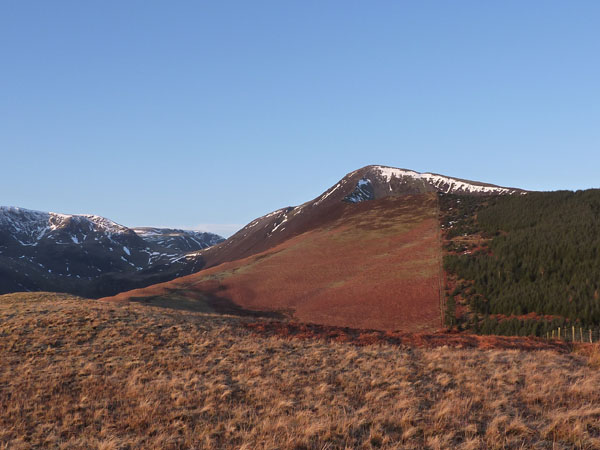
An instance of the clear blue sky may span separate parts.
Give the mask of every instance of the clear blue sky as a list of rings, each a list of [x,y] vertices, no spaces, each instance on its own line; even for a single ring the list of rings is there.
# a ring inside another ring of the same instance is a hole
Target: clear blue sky
[[[152,225],[208,228],[222,232],[282,206],[299,204],[320,194],[346,173],[368,164],[382,164],[525,188],[549,190],[600,187],[600,1],[238,1],[4,1],[0,2],[0,204],[70,213],[95,213],[129,226]]]

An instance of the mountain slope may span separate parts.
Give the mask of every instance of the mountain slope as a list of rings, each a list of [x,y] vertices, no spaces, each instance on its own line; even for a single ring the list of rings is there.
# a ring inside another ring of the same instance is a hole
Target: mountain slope
[[[440,278],[440,257],[437,211],[437,199],[433,193],[387,198],[359,204],[340,202],[336,215],[310,230],[260,253],[165,283],[119,295],[112,300],[133,299],[153,304],[201,310],[216,309],[219,303],[236,305],[246,310],[275,312],[301,321],[370,329],[435,330],[440,324],[439,296]]]
[[[72,293],[89,297],[109,296],[121,292],[166,281],[226,262],[234,261],[264,252],[308,231],[318,229],[342,217],[351,205],[384,198],[441,192],[462,193],[474,195],[519,193],[523,191],[433,174],[422,174],[412,171],[381,166],[368,166],[349,174],[320,196],[299,206],[280,209],[255,220],[223,243],[214,235],[167,229],[145,228],[129,229],[101,217],[89,215],[76,216],[32,211],[16,208],[1,208],[0,213],[0,293],[27,290],[45,290]],[[201,247],[217,243],[209,248]]]
[[[0,207],[0,293],[43,290],[72,293],[94,297],[113,294],[125,288],[137,287],[191,273],[196,266],[194,257],[186,257],[185,245],[193,246],[196,251],[203,241],[194,233],[172,237],[169,246],[162,246],[160,242],[102,217],[91,215],[72,215],[35,211],[13,207]],[[214,235],[210,235],[204,246],[219,238]],[[170,229],[164,235],[171,235]],[[155,235],[161,232],[157,229]]]
[[[253,311],[275,313],[303,321],[332,325],[389,330],[432,330],[440,326],[441,258],[438,193],[459,193],[472,196],[517,194],[525,191],[437,175],[379,166],[368,166],[349,174],[320,196],[299,206],[280,209],[255,220],[224,242],[197,253],[198,260],[206,269],[190,276],[146,288],[123,293],[110,299],[116,301],[136,300],[158,305],[204,310],[219,309],[219,305]]]
[[[350,173],[318,197],[299,206],[280,209],[254,220],[224,242],[199,253],[199,263],[206,267],[211,267],[227,261],[231,261],[259,253],[285,241],[290,238],[320,226],[324,223],[340,216],[343,203],[354,203],[391,197],[402,197],[409,194],[421,194],[442,192],[480,196],[485,195],[508,195],[526,192],[515,188],[509,188],[428,173],[423,174],[413,171],[384,166],[370,165]]]

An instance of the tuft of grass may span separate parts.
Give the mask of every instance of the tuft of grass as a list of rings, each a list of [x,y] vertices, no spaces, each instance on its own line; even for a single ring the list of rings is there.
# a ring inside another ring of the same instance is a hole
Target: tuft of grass
[[[583,344],[579,345],[575,345],[574,352],[586,358],[587,363],[589,367],[596,370],[600,369],[600,344]]]
[[[497,449],[526,448],[600,448],[600,372],[589,364],[594,356],[546,351],[490,350],[441,347],[433,349],[403,347],[381,344],[359,347],[345,343],[255,336],[242,325],[248,319],[130,304],[123,305],[47,294],[0,296],[0,448],[20,449],[39,448],[168,449],[191,448],[299,449],[365,448]]]

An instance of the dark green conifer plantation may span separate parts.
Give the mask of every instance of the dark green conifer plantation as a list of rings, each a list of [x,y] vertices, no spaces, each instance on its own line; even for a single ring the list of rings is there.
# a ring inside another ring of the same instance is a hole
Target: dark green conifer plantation
[[[455,253],[445,256],[445,270],[461,279],[473,283],[469,288],[461,290],[463,297],[468,299],[472,311],[487,316],[478,326],[481,333],[517,334],[526,330],[528,334],[545,335],[548,326],[559,326],[566,321],[584,326],[600,326],[600,190],[530,193],[526,195],[479,198],[471,198],[447,195],[441,197],[442,210],[447,211],[445,223],[448,238],[479,232],[490,239],[487,248],[469,254],[459,245],[450,242],[445,250]],[[543,324],[515,319],[500,321],[492,319],[488,315],[522,315],[530,313],[556,316],[557,323],[547,322]]]
[[[456,305],[455,301],[454,296],[449,296],[446,302],[445,319],[445,323],[447,327],[451,328],[456,325]]]

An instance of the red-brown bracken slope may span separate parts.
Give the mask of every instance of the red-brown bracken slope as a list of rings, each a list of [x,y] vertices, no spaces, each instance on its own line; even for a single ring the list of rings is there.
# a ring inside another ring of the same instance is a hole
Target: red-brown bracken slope
[[[311,340],[316,339],[329,342],[348,343],[360,346],[379,344],[429,348],[443,347],[493,349],[522,350],[526,351],[551,350],[565,354],[575,347],[581,352],[589,352],[593,344],[574,344],[559,340],[546,340],[534,337],[481,335],[453,332],[423,333],[409,333],[356,329],[321,325],[274,321],[245,322],[243,326],[259,336],[276,336],[289,339]]]
[[[231,262],[227,262],[192,275],[142,289],[126,292],[107,299],[113,301],[140,301],[152,304],[205,311],[219,311],[252,314],[257,311],[281,314],[299,321],[328,325],[385,330],[428,331],[437,329],[440,323],[439,302],[440,252],[436,194],[429,193],[386,198],[354,204],[342,202],[337,203],[336,212],[316,226],[262,252]]]

